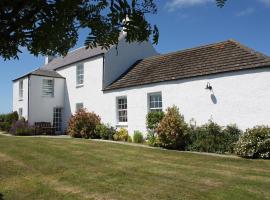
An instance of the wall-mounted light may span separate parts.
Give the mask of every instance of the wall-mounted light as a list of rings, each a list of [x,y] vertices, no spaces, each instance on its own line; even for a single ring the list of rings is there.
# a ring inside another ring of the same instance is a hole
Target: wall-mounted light
[[[212,91],[213,88],[212,87],[208,81],[205,89],[208,90]]]

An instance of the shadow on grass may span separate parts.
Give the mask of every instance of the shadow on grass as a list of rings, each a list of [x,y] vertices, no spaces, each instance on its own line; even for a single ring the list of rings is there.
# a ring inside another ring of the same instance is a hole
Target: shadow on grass
[[[0,195],[0,200],[4,200],[4,196],[1,192]]]

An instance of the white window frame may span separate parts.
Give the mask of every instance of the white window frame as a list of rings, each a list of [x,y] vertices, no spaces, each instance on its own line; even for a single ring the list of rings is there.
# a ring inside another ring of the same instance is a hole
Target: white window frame
[[[20,120],[23,116],[23,108],[19,108],[18,111],[19,118]]]
[[[77,112],[81,110],[82,109],[84,109],[84,105],[81,101],[80,103],[76,103],[75,106],[75,112]]]
[[[53,126],[54,126],[57,133],[61,132],[62,130],[62,116],[63,108],[61,107],[55,107],[53,110]]]
[[[42,97],[54,97],[54,79],[42,79]],[[50,82],[51,84],[48,83]]]
[[[82,87],[84,84],[84,64],[82,63],[78,64],[76,66],[76,87]]]
[[[117,97],[116,100],[117,116],[117,123],[120,125],[127,125],[128,121],[128,105],[127,96],[120,96],[122,97]],[[123,115],[119,113],[121,113],[126,113]],[[120,104],[121,99],[122,101]]]
[[[148,96],[148,108],[149,112],[159,112],[163,111],[163,107],[162,94],[161,92],[157,92],[153,93],[149,93]]]
[[[23,86],[23,80],[20,80],[19,83],[19,100],[23,100],[23,95],[24,91]]]

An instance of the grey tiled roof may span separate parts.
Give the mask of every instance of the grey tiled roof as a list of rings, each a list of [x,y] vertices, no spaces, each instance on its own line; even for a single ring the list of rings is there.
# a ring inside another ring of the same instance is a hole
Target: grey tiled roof
[[[24,77],[31,75],[43,76],[47,77],[60,78],[64,78],[64,77],[60,75],[60,74],[55,71],[46,70],[42,69],[38,69],[34,71],[33,71],[22,76],[12,81],[15,81]]]
[[[227,41],[213,44],[190,49],[167,54],[149,57],[138,61],[116,80],[110,85],[103,90],[109,90],[130,87],[160,82],[206,75],[228,72],[247,69],[251,69],[263,67],[270,67],[270,58],[267,56],[248,48],[233,40],[229,40]]]
[[[78,62],[94,56],[100,55],[107,52],[107,50],[100,47],[98,47],[91,49],[92,48],[87,49],[84,47],[77,49],[68,53],[65,57],[58,57],[54,59],[46,65],[42,66],[41,69],[51,70],[55,70],[58,68],[69,65],[70,64]]]

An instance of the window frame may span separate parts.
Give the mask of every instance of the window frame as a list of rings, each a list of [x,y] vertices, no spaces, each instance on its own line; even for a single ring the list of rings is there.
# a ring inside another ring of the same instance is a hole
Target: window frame
[[[148,111],[151,112],[162,112],[163,110],[163,103],[162,92],[155,92],[151,93],[148,93]],[[160,96],[160,99],[156,100],[155,98],[152,102],[151,100],[151,97],[153,97],[154,96]],[[155,106],[152,106],[153,105]]]
[[[52,98],[54,97],[54,93],[55,83],[54,79],[44,79],[46,78],[42,79],[42,97],[48,97]],[[48,83],[50,82],[50,80],[52,84],[51,85],[51,89]],[[47,80],[47,88],[45,87],[46,85],[44,84]],[[49,94],[48,90],[52,90],[51,91]],[[47,93],[46,91],[47,90]]]
[[[117,124],[120,125],[127,125],[128,121],[128,103],[127,96],[120,96],[116,98],[116,103],[117,119]],[[123,100],[124,98],[125,102],[120,105],[124,106],[123,108],[119,108],[119,100]],[[124,112],[125,113],[124,117],[121,113],[120,115],[120,112]]]
[[[81,109],[84,109],[84,103],[82,102],[78,102],[80,103],[76,103],[75,106],[75,113],[79,112]],[[81,105],[80,107],[79,109],[79,105]]]
[[[63,108],[61,107],[54,107],[53,110],[53,126],[54,126],[57,133],[62,132],[62,124],[63,120],[62,117],[63,119],[62,113],[63,115]]]
[[[85,75],[84,70],[84,63],[80,63],[76,65],[76,87],[82,87],[84,84],[84,73]]]
[[[19,83],[19,100],[23,100],[24,88],[23,89],[24,83],[23,85],[23,80],[20,80]]]

